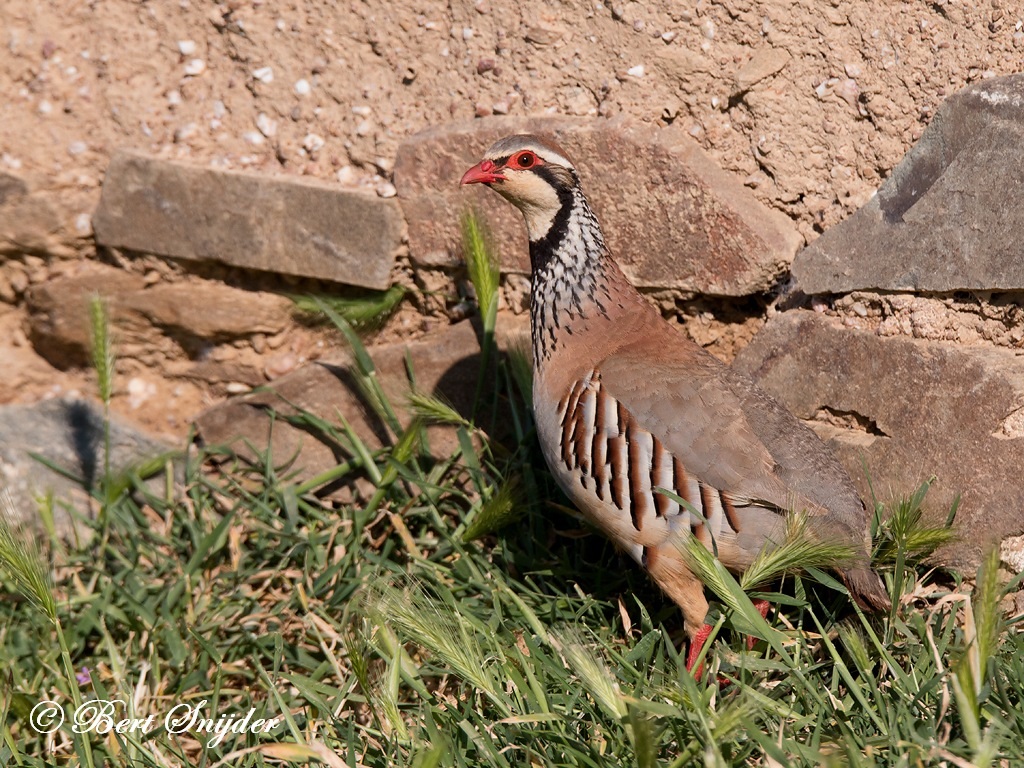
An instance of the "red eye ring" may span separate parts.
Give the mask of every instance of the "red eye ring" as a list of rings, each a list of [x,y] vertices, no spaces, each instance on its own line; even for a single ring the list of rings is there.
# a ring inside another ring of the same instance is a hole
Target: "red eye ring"
[[[513,158],[514,166],[520,169],[528,169],[537,164],[538,157],[531,151],[527,150],[520,153]]]

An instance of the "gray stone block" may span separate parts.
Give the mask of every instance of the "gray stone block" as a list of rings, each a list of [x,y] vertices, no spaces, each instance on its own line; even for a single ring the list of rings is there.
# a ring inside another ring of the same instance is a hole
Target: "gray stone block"
[[[98,244],[190,260],[209,260],[240,267],[328,280],[375,289],[388,288],[393,264],[402,244],[404,225],[398,203],[371,195],[337,189],[329,184],[298,177],[276,177],[216,170],[159,160],[134,152],[118,152],[112,158],[104,181],[100,206],[92,222]]]
[[[867,289],[949,292],[959,290],[1024,290],[1024,163],[1020,157],[1024,141],[1024,74],[982,81],[959,92],[944,103],[921,138],[865,206],[798,254],[792,266],[799,287],[806,293],[838,293]]]

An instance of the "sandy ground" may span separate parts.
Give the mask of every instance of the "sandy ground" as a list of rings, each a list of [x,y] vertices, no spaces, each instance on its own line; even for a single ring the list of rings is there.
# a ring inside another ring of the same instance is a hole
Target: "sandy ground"
[[[56,210],[59,229],[30,268],[21,256],[0,264],[0,288],[16,274],[42,282],[67,259],[95,257],[89,221],[111,151],[125,146],[222,168],[248,168],[276,174],[304,174],[394,195],[390,176],[395,149],[405,136],[445,121],[494,114],[629,115],[643,122],[680,125],[725,168],[751,187],[762,202],[789,215],[807,241],[860,206],[921,133],[945,96],[976,80],[1021,71],[1024,61],[1024,6],[1017,0],[903,2],[740,0],[717,2],[537,2],[378,0],[337,4],[318,2],[168,2],[3,0],[0,10],[0,169],[24,180]],[[81,372],[56,373],[26,345],[23,290],[0,290],[0,357],[8,371],[32,372],[0,398],[25,400],[89,385]],[[189,390],[168,429],[177,432],[210,395]]]

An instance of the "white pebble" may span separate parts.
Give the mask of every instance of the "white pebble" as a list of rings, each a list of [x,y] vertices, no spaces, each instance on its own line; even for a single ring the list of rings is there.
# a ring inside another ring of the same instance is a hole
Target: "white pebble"
[[[197,48],[195,41],[191,40],[180,40],[177,44],[180,54],[185,57],[191,56],[196,52]]]
[[[68,153],[73,156],[81,155],[87,151],[88,147],[84,141],[74,141],[68,147]]]
[[[466,41],[470,40],[473,36],[473,29],[469,27],[462,28],[462,40]]]
[[[277,132],[277,122],[262,112],[257,115],[256,124],[259,131],[267,138],[273,138]]]
[[[46,100],[42,100],[38,106],[38,113],[43,116],[46,116],[52,113],[53,108],[51,103]]]
[[[345,165],[337,171],[336,177],[339,183],[348,186],[355,186],[358,182],[358,175],[354,167],[350,165]]]
[[[358,116],[367,117],[372,113],[371,107],[364,105],[358,105],[351,108],[352,113]]]
[[[268,67],[262,67],[252,71],[253,77],[263,83],[268,84],[272,82],[274,78],[272,67],[266,66]]]
[[[206,69],[206,64],[203,59],[195,58],[186,63],[184,71],[186,76],[200,76]]]
[[[182,96],[180,92],[176,90],[173,90],[167,93],[167,101],[169,106],[173,108],[181,104],[182,102]]]
[[[254,145],[260,145],[264,143],[264,136],[258,131],[247,131],[243,133],[243,139],[247,142]]]
[[[376,190],[379,197],[384,198],[391,198],[397,196],[397,188],[390,182],[384,182],[378,186]]]
[[[667,31],[662,34],[661,38],[664,42],[669,43],[673,41],[677,36],[677,32],[673,31]]]
[[[862,68],[856,63],[846,63],[844,67],[845,72],[849,78],[855,78],[859,77],[862,73]]]
[[[709,40],[714,39],[716,31],[714,21],[708,20],[701,25],[701,29],[703,36]]]
[[[506,99],[493,103],[492,110],[493,114],[498,115],[505,115],[509,113],[510,109],[510,104]]]
[[[308,95],[311,91],[310,83],[305,79],[299,79],[294,86],[295,93],[301,96]]]
[[[321,136],[311,133],[306,135],[303,141],[303,147],[310,153],[316,153],[325,146],[325,141]]]
[[[225,116],[226,112],[226,108],[222,100],[215,100],[213,104],[213,117],[217,119],[221,119]]]
[[[7,153],[3,153],[0,157],[0,161],[6,166],[12,170],[18,170],[22,168],[22,161],[19,159],[14,157]]]
[[[713,108],[717,109],[719,106],[721,102],[720,98],[717,96],[713,96],[711,100],[711,104]]]
[[[92,230],[91,215],[87,213],[80,213],[75,219],[75,230],[79,235],[86,236],[90,234]]]
[[[368,135],[372,130],[372,123],[368,120],[362,120],[356,128],[356,135],[362,137]]]
[[[633,77],[640,78],[644,77],[645,71],[645,67],[642,65],[636,65],[627,70],[627,75]]]
[[[250,386],[240,382],[231,382],[226,385],[226,392],[230,394],[241,394],[249,392],[253,389]]]
[[[183,143],[195,137],[199,133],[198,125],[194,122],[190,122],[176,130],[174,134],[174,143]]]

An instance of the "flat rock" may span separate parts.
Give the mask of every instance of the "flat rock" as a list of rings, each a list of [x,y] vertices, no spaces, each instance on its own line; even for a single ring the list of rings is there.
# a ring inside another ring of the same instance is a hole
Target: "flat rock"
[[[371,195],[341,190],[329,184],[298,177],[277,177],[217,170],[160,160],[135,152],[122,151],[113,155],[104,181],[100,205],[92,222],[98,244],[190,260],[208,260],[240,267],[328,280],[375,289],[387,289],[395,259],[402,245],[404,225],[398,203]]]
[[[792,269],[799,287],[806,293],[839,293],[862,289],[948,291],[965,290],[1024,290],[1024,167],[1020,154],[1024,141],[1024,74],[981,81],[946,99],[918,143],[911,149],[865,207],[831,229],[796,256]]]
[[[989,547],[1024,533],[1024,483],[1020,482],[1024,459],[1024,357],[1007,350],[988,347],[968,347],[901,337],[881,338],[872,333],[848,328],[813,312],[800,310],[775,316],[736,359],[735,367],[749,374],[801,418],[806,420],[836,451],[866,499],[871,499],[865,468],[881,501],[912,493],[920,482],[934,474],[938,479],[926,498],[926,517],[941,525],[957,495],[963,495],[954,526],[961,538],[935,554],[940,563],[960,569],[973,570]]]
[[[787,268],[801,240],[788,218],[761,205],[739,181],[720,169],[683,131],[672,127],[658,129],[622,120],[508,117],[483,119],[431,129],[415,135],[400,145],[395,166],[395,182],[408,223],[411,257],[421,265],[454,265],[460,261],[459,214],[470,207],[479,208],[490,225],[506,271],[529,273],[528,243],[520,213],[494,193],[478,186],[460,188],[459,179],[493,142],[507,134],[528,132],[552,135],[577,164],[591,203],[601,220],[609,246],[628,275],[641,287],[676,288],[709,294],[735,296],[766,291]]]
[[[10,174],[0,172],[0,256],[29,253],[34,254],[46,253],[55,249],[56,235],[61,227],[59,217],[51,205],[38,194],[33,194],[25,181]]]
[[[313,363],[280,378],[258,392],[237,397],[208,409],[196,419],[199,436],[205,445],[230,445],[247,458],[254,458],[250,445],[260,452],[268,447],[275,462],[283,463],[295,456],[289,468],[303,478],[310,478],[348,459],[328,437],[314,429],[294,426],[278,416],[272,420],[271,411],[284,415],[294,415],[300,410],[307,411],[332,424],[339,425],[339,412],[373,450],[387,443],[387,430],[363,399],[349,363],[344,361],[335,364]],[[409,420],[404,404],[410,387],[405,365],[409,355],[420,391],[440,394],[459,411],[468,415],[474,398],[479,360],[479,344],[471,322],[461,322],[423,339],[408,343],[396,343],[370,348],[378,378],[404,424]],[[447,456],[458,448],[455,436],[450,429],[432,427],[427,431],[434,455]]]
[[[257,333],[276,334],[287,326],[293,305],[289,299],[272,293],[237,289],[215,281],[190,281],[160,284],[123,297],[124,304],[158,327],[183,331],[198,338],[216,340],[246,337]]]
[[[82,262],[77,272],[33,286],[27,294],[31,340],[36,350],[54,366],[63,369],[87,364],[90,359],[90,301],[96,294],[106,301],[113,333],[120,342],[149,344],[155,332],[165,334],[189,346],[246,337],[259,333],[274,334],[287,327],[293,304],[286,298],[270,293],[237,289],[218,282],[194,279],[176,283],[159,283],[148,288],[142,277],[96,262]]]
[[[781,71],[788,63],[792,56],[787,50],[764,46],[755,52],[747,62],[739,69],[734,77],[734,94],[738,95],[747,91],[759,82]]]
[[[35,524],[39,522],[38,499],[52,490],[56,499],[71,499],[80,512],[86,512],[84,487],[30,457],[34,452],[82,479],[86,486],[93,486],[104,472],[103,418],[100,406],[89,401],[74,399],[47,400],[32,406],[10,405],[0,407],[0,485],[9,491],[17,522]],[[114,471],[122,470],[138,462],[147,460],[169,450],[170,446],[142,433],[117,419],[111,419],[111,465]],[[65,530],[70,520],[60,505],[55,505],[58,530]]]

